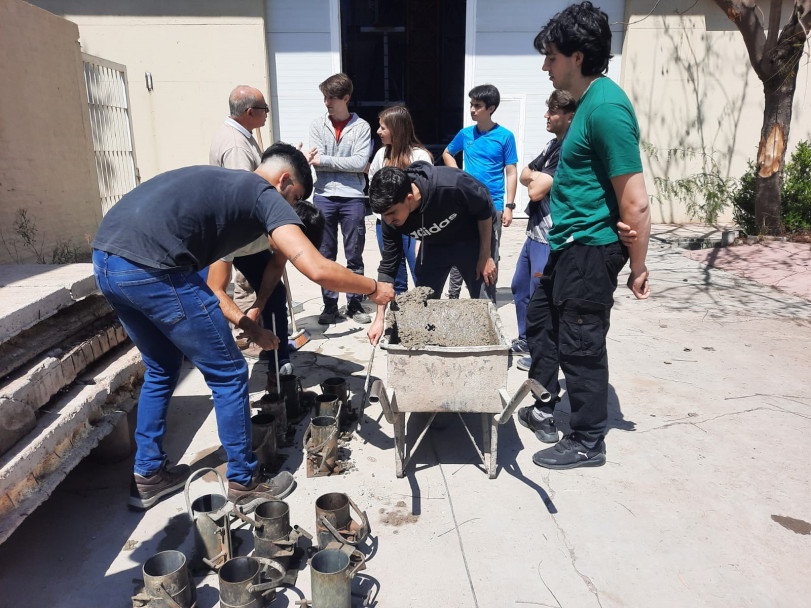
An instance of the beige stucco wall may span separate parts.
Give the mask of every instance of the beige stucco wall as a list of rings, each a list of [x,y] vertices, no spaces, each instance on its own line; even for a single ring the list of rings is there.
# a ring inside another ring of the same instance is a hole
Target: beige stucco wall
[[[651,3],[643,0],[630,0],[626,17],[628,27],[623,52],[622,84],[634,104],[639,121],[643,141],[651,143],[658,151],[657,155],[643,154],[648,191],[655,195],[654,176],[674,178],[703,171],[702,151],[713,158],[722,175],[740,177],[746,169],[747,160],[756,158],[764,104],[762,85],[753,71],[740,33],[712,0],[666,0],[656,5],[651,14]],[[789,141],[789,154],[800,140],[811,138],[811,129],[809,65],[803,58],[798,76]],[[673,201],[653,202],[653,221],[666,222],[691,222],[683,206]],[[676,149],[694,153],[691,158],[682,158],[680,153],[668,155],[667,149]],[[785,0],[783,22],[789,13],[792,1]],[[731,221],[731,209],[721,215],[721,221]]]
[[[228,113],[227,95],[237,84],[247,84],[261,89],[268,99],[268,76],[264,32],[264,2],[260,0],[237,0],[226,2],[211,0],[177,0],[170,2],[155,0],[132,0],[109,2],[98,0],[35,0],[36,4],[78,24],[83,51],[127,66],[131,101],[134,141],[141,179],[145,180],[165,171],[184,166],[207,163],[211,138]],[[270,145],[272,139],[269,120],[262,133],[264,146]],[[148,92],[145,81],[147,71],[152,74],[153,90]]]
[[[16,239],[11,230],[18,209],[25,209],[37,230],[35,240],[45,260],[50,263],[53,249],[60,242],[70,241],[89,256],[86,237],[94,233],[102,218],[78,39],[79,33],[76,25],[19,0],[0,0],[0,141],[0,226],[5,244],[0,241],[0,263],[27,262],[37,261],[37,256],[29,249],[19,246],[15,252],[14,243]]]

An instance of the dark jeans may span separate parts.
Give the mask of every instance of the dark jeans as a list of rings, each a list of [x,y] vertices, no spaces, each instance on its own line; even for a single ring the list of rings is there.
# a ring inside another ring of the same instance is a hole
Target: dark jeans
[[[415,254],[416,240],[403,233],[402,238],[404,256],[398,268],[397,275],[395,278],[394,288],[395,294],[400,294],[408,290],[408,277],[406,267],[406,262],[411,273],[412,278],[416,284],[415,264],[416,266]],[[376,225],[376,235],[381,255],[383,250],[382,231],[382,225],[381,220],[377,220]]]
[[[211,391],[220,441],[225,450],[228,462],[226,478],[241,484],[249,484],[257,467],[256,456],[252,453],[247,363],[237,347],[217,299],[198,272],[190,269],[169,270],[149,268],[117,256],[93,250],[94,274],[100,290],[115,311],[131,339],[141,353],[146,370],[139,398],[135,435],[136,449],[134,472],[147,478],[157,472],[166,458],[162,447],[169,404],[181,373],[184,355],[199,369]]]
[[[502,232],[502,211],[496,211],[493,222],[493,232],[491,236],[492,241],[491,246],[491,252],[496,268],[498,268],[499,258],[499,248]],[[454,267],[450,273],[450,277],[448,293],[450,297],[458,297],[461,291],[461,287],[463,282],[463,278],[457,267]],[[476,297],[479,298],[489,298],[495,305],[496,301],[497,288],[496,283],[490,286],[484,286],[482,283],[483,288]]]
[[[596,446],[604,436],[607,428],[608,366],[606,343],[618,274],[628,259],[627,249],[618,242],[602,246],[587,246],[576,243],[563,250],[552,251],[539,285],[532,296],[527,311],[526,333],[532,361],[528,375],[543,384],[554,396],[559,394],[558,367],[564,372],[571,408],[570,425],[578,441],[588,448]]]
[[[417,286],[428,286],[434,290],[436,299],[440,297],[445,283],[451,270],[454,266],[458,268],[467,286],[471,298],[478,298],[483,286],[483,278],[476,279],[476,264],[478,260],[479,246],[479,240],[475,239],[456,243],[442,245],[421,243],[416,265]]]
[[[261,314],[264,328],[273,331],[273,320],[275,319],[275,333],[279,340],[278,356],[280,365],[290,359],[288,343],[288,325],[286,291],[284,284],[281,279],[274,289]],[[263,276],[266,266],[272,256],[269,250],[246,256],[234,257],[233,266],[242,273],[257,294],[260,290]]]
[[[337,256],[338,238],[338,226],[340,225],[347,268],[359,275],[364,275],[364,265],[362,255],[365,244],[365,207],[363,198],[326,197],[315,194],[313,201],[325,216],[325,225],[320,252],[327,259],[335,261]],[[338,293],[333,291],[322,288],[322,295],[325,306],[337,305]],[[354,301],[359,305],[364,294],[347,294],[348,304]]]

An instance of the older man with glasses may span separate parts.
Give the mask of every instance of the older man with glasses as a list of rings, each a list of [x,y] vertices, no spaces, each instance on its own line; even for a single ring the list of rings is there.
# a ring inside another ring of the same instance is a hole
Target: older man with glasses
[[[263,152],[252,134],[253,130],[265,125],[269,110],[263,94],[257,89],[240,84],[229,95],[229,115],[215,135],[210,148],[209,164],[226,168],[253,171],[258,167]],[[284,284],[280,281],[275,287],[266,302],[259,296],[262,301],[262,321],[265,328],[270,329],[275,325],[276,334],[279,339],[278,364],[282,374],[293,373],[288,344],[288,326],[286,292]],[[242,275],[255,294],[260,294],[263,277],[271,259],[266,238],[257,242],[224,259],[229,265],[229,274],[226,280],[230,280],[230,263]],[[244,355],[269,361],[272,357],[258,345],[240,340],[239,345]],[[241,301],[250,297],[243,288],[241,280],[238,276],[235,285],[235,299]],[[224,277],[219,276],[209,279],[209,286],[216,291]]]

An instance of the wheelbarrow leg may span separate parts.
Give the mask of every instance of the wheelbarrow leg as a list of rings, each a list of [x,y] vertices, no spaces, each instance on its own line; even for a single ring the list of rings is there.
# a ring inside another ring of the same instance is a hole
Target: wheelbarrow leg
[[[490,431],[489,469],[488,473],[490,479],[494,479],[497,475],[498,433],[498,422],[496,422],[494,415],[487,415],[488,420],[487,420],[484,425],[486,429],[488,423],[489,421]]]
[[[404,475],[404,462],[406,458],[405,417],[405,413],[397,413],[393,415],[393,425],[395,444],[395,454],[396,476],[401,479]]]

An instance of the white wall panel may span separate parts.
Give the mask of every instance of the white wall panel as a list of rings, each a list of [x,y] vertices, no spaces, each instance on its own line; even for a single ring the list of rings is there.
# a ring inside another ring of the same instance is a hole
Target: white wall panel
[[[267,0],[266,32],[271,89],[271,101],[275,140],[296,144],[300,141],[307,145],[310,122],[318,116],[325,113],[322,97],[317,85],[336,71],[335,66],[340,64],[337,56],[340,24],[333,16],[337,9],[337,0]]]

